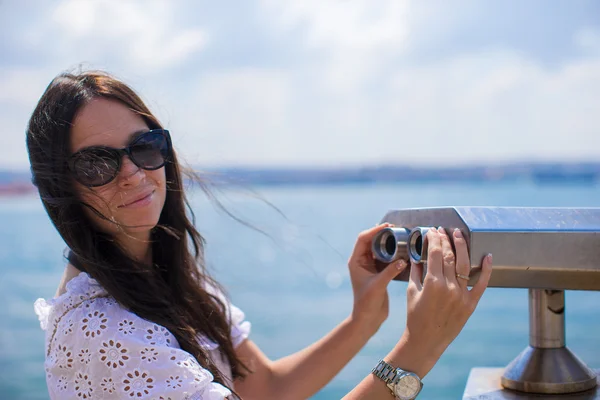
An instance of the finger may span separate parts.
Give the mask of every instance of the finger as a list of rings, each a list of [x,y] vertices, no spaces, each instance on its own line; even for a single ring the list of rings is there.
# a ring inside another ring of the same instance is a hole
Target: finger
[[[464,237],[459,229],[455,229],[453,235],[456,259],[456,273],[462,276],[469,276],[471,268],[471,264],[466,241]],[[466,288],[468,283],[468,279],[458,278],[458,283],[462,288]]]
[[[389,264],[383,271],[381,271],[376,277],[377,283],[383,287],[387,287],[387,285],[407,267],[407,262],[402,259]]]
[[[382,230],[393,225],[389,223],[383,223],[372,228],[362,231],[358,236],[354,249],[353,254],[360,255],[371,251],[372,241],[376,234]]]
[[[439,234],[435,228],[430,228],[426,236],[427,244],[427,275],[431,275],[439,279],[443,278],[442,263],[442,250],[440,238]]]
[[[441,226],[438,231],[440,238],[441,246],[442,250],[443,270],[444,275],[449,283],[454,284],[459,284],[456,280],[456,258],[449,238],[444,229]]]
[[[488,254],[484,259],[482,265],[482,270],[480,274],[479,278],[477,282],[470,291],[471,296],[472,296],[471,300],[477,304],[484,292],[488,285],[492,272],[492,255]]]
[[[411,263],[410,278],[409,285],[413,285],[420,291],[422,290],[423,268],[422,264],[419,264]]]

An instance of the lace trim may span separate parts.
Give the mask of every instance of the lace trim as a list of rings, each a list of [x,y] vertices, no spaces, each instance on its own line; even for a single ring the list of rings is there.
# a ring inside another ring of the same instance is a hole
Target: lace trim
[[[77,308],[86,302],[99,298],[109,298],[108,294],[97,294],[81,301],[73,306],[69,307],[57,318],[55,322],[53,331],[49,339],[47,352],[46,356],[48,357],[50,355],[52,343],[56,334],[59,325],[61,320],[68,312],[73,310]]]

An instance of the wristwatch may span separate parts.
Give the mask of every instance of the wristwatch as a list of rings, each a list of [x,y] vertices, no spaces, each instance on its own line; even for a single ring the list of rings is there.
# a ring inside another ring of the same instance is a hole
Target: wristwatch
[[[371,371],[374,375],[383,380],[391,391],[393,396],[400,400],[414,400],[420,392],[423,386],[420,378],[414,373],[403,370],[399,368],[395,368],[383,360],[380,360],[378,364]]]

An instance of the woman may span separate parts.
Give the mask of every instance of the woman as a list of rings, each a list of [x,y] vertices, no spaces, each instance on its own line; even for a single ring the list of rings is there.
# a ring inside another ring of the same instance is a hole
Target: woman
[[[46,375],[49,393],[52,399],[138,398],[159,399],[219,399],[239,397],[246,399],[306,399],[326,385],[366,343],[388,316],[387,284],[407,266],[403,260],[392,264],[377,274],[370,248],[372,238],[385,224],[361,232],[348,262],[354,297],[353,312],[325,337],[297,353],[273,362],[249,339],[250,326],[241,310],[230,303],[217,283],[206,272],[203,261],[203,239],[194,226],[182,183],[182,174],[169,134],[129,86],[103,72],[89,72],[60,75],[49,84],[32,115],[27,129],[27,144],[33,177],[45,209],[72,253],[54,299],[37,301],[35,307],[46,335]],[[470,265],[465,241],[459,233],[433,229],[428,232],[428,267],[425,280],[421,281],[422,266],[413,264],[407,292],[407,325],[398,342],[377,366],[365,366],[366,376],[346,398],[414,398],[422,386],[420,382],[464,326],[486,288],[491,272],[491,255],[483,261],[480,279],[471,291],[461,277],[469,273]]]

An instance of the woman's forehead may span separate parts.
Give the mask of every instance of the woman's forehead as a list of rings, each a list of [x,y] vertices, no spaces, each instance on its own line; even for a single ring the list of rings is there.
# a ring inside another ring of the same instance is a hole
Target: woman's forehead
[[[132,133],[147,129],[147,125],[142,118],[120,102],[106,99],[94,99],[83,107],[78,113],[73,122],[70,138],[71,150],[75,152],[85,147],[96,146],[100,145],[118,148],[124,147],[130,142]]]

